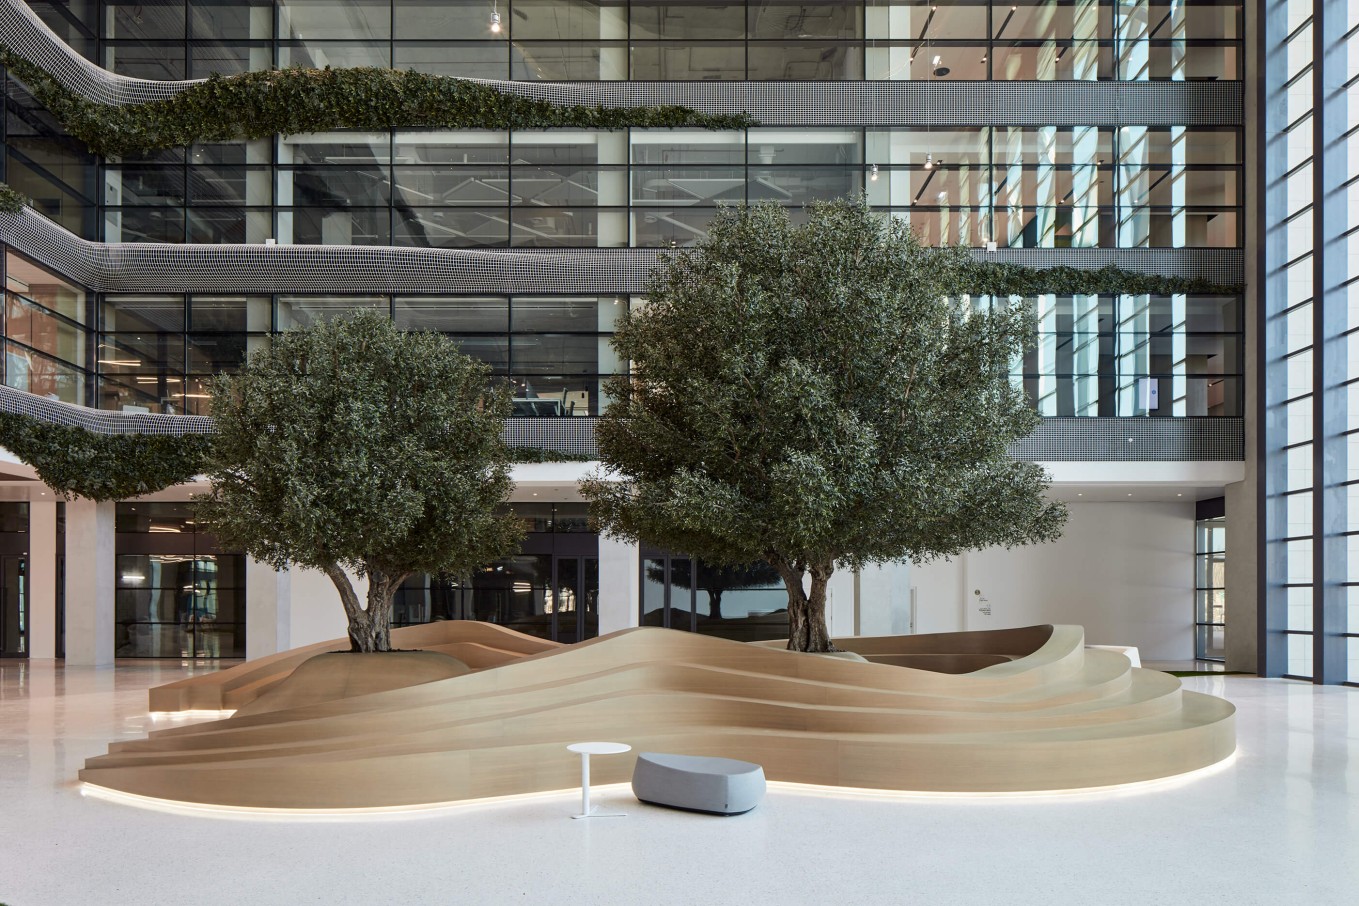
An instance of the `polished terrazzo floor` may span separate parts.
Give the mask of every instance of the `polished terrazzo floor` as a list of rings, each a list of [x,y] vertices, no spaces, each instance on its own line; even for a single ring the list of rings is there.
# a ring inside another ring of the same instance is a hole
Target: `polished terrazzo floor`
[[[603,801],[628,813],[627,818],[571,821],[579,795],[568,792],[505,804],[464,806],[410,815],[289,820],[168,814],[82,796],[74,775],[87,756],[104,752],[112,739],[142,736],[153,723],[145,711],[145,688],[188,675],[178,663],[125,665],[102,670],[0,661],[0,902],[15,906],[106,904],[691,904],[898,903],[935,904],[1351,904],[1359,902],[1359,690],[1235,676],[1186,678],[1186,688],[1225,696],[1237,705],[1240,749],[1233,763],[1188,781],[1168,782],[1131,792],[1014,798],[873,797],[773,788],[761,808],[727,820],[638,805],[622,786],[604,789]]]

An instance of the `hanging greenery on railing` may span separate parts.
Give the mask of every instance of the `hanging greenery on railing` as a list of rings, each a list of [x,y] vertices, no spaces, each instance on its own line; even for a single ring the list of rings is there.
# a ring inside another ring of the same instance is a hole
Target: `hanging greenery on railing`
[[[4,183],[0,183],[0,213],[19,213],[25,205],[29,204],[29,199]]]
[[[1043,294],[1073,295],[1116,294],[1128,295],[1219,294],[1240,294],[1243,288],[1238,285],[1220,284],[1205,279],[1170,276],[1132,271],[1110,265],[1096,269],[1085,269],[1063,266],[1048,268],[1038,268],[1016,264],[979,260],[972,263],[962,281],[972,294],[996,296],[1033,296]]]
[[[0,412],[0,445],[34,468],[44,483],[65,497],[83,497],[98,501],[120,500],[147,494],[188,481],[201,473],[212,434],[159,435],[138,433],[105,435],[79,427],[54,424],[27,414]],[[516,463],[589,462],[591,456],[524,446],[510,447],[510,460]]]
[[[595,460],[597,456],[526,446],[510,446],[510,460],[517,464],[550,463],[585,462]]]
[[[735,130],[757,124],[749,115],[708,115],[685,106],[615,107],[558,104],[511,94],[478,82],[418,72],[371,67],[311,69],[299,67],[211,77],[167,99],[141,104],[118,106],[94,102],[65,87],[54,76],[13,49],[0,44],[0,60],[67,129],[98,155],[124,156],[204,142],[219,142],[342,129],[383,130],[396,128],[489,129],[493,130],[567,128],[602,129],[679,127]]]
[[[153,492],[190,480],[200,473],[211,438],[203,434],[169,435],[139,434],[104,435],[78,427],[53,424],[25,414],[0,412],[0,445],[34,468],[44,483],[65,497],[79,496],[98,501],[120,500]]]

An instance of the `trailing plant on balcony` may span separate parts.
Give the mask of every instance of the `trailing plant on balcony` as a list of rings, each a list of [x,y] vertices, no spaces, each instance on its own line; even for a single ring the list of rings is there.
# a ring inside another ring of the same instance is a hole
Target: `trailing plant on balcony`
[[[1161,275],[1127,270],[1113,265],[1095,269],[1084,269],[1065,266],[1038,268],[1011,263],[992,262],[975,259],[962,265],[958,284],[973,295],[1010,296],[1030,296],[1042,294],[1075,295],[1114,294],[1149,294],[1160,295],[1183,294],[1240,294],[1242,286],[1221,284],[1204,279]]]
[[[137,433],[106,435],[75,426],[58,425],[27,414],[0,412],[0,445],[36,470],[40,478],[53,490],[68,497],[84,497],[98,501],[127,499],[189,481],[203,472],[213,434],[159,435]],[[591,456],[524,446],[508,447],[510,463],[551,463],[591,461]]]
[[[756,125],[749,115],[709,115],[684,106],[624,107],[566,105],[515,95],[478,82],[419,72],[370,67],[313,69],[300,67],[210,77],[165,100],[118,106],[94,102],[62,85],[53,75],[12,48],[0,44],[0,60],[67,129],[97,154],[108,156],[132,155],[202,142],[219,142],[340,129],[383,130],[394,128],[485,129],[497,130],[569,128],[614,130],[624,128],[675,128],[738,129]]]
[[[98,501],[119,500],[142,495],[190,480],[202,472],[211,437],[201,434],[172,435],[136,434],[103,435],[80,427],[54,424],[25,414],[0,412],[0,445],[34,468],[44,483],[65,497],[79,496]]]
[[[0,182],[0,213],[18,213],[29,203],[29,199],[6,184]]]

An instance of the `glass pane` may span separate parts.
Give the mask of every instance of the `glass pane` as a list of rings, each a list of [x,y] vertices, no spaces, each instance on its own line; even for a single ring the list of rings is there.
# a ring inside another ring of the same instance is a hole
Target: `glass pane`
[[[578,641],[582,638],[580,631],[580,619],[583,602],[580,584],[582,578],[579,559],[574,558],[556,558],[555,562],[557,574],[555,590],[547,602],[548,611],[555,613],[557,629],[556,640],[568,644]]]
[[[310,297],[282,296],[278,298],[277,318],[279,331],[296,326],[304,326],[348,315],[361,310],[387,311],[389,306],[387,297]]]
[[[599,562],[597,558],[589,557],[584,559],[584,567],[580,613],[581,639],[596,638],[599,634],[598,617],[599,577]]]
[[[669,628],[687,631],[691,631],[693,624],[692,610],[693,606],[693,595],[692,562],[689,558],[672,557],[670,561],[669,615]]]
[[[596,332],[600,330],[600,306],[598,298],[549,297],[544,298],[516,297],[512,303],[512,319],[514,332]]]
[[[643,561],[642,569],[641,612],[639,625],[643,626],[660,627],[665,625],[666,564],[664,559],[650,558]]]
[[[1196,658],[1214,660],[1220,660],[1225,658],[1225,626],[1197,626],[1196,631]]]
[[[394,300],[396,325],[404,330],[430,330],[453,333],[504,332],[508,330],[508,303],[504,297],[481,298],[428,296],[430,297],[398,297]]]
[[[430,40],[447,39],[466,40],[503,41],[507,28],[498,34],[491,31],[491,15],[485,0],[393,0],[392,9],[395,30],[394,37],[399,40],[417,39]]]
[[[48,310],[56,312],[79,323],[87,323],[86,293],[83,288],[10,250],[5,251],[5,273],[6,289],[38,303]]]
[[[782,581],[772,567],[759,563],[744,567],[719,567],[701,563],[699,571],[698,614],[698,632],[739,641],[754,641],[786,638],[788,634],[787,597]]]
[[[304,38],[310,40],[354,39],[365,40],[391,37],[392,0],[346,0],[340,8],[331,0],[278,0],[279,38]]]
[[[196,331],[219,331],[241,333],[262,333],[271,330],[272,306],[270,298],[266,296],[217,297],[208,296],[193,296],[190,305],[191,328]]]

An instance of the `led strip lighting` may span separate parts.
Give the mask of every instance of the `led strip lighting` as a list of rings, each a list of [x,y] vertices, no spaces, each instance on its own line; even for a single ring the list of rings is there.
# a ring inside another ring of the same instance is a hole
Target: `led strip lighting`
[[[562,800],[566,812],[580,792],[574,788],[458,801],[400,806],[336,809],[256,808],[184,802],[121,792],[84,781],[78,785],[82,796],[118,804],[172,814],[242,820],[271,820],[283,822],[394,819],[460,812],[525,803]],[[782,781],[768,781],[767,786],[770,791],[799,796],[869,800],[926,800],[965,803],[1010,800],[1069,802],[1131,797],[1185,787],[1230,769],[1238,759],[1239,749],[1221,761],[1193,771],[1169,777],[1102,787],[1024,792],[950,792],[890,790],[823,786]],[[593,786],[593,791],[616,795],[631,795],[628,782]]]

